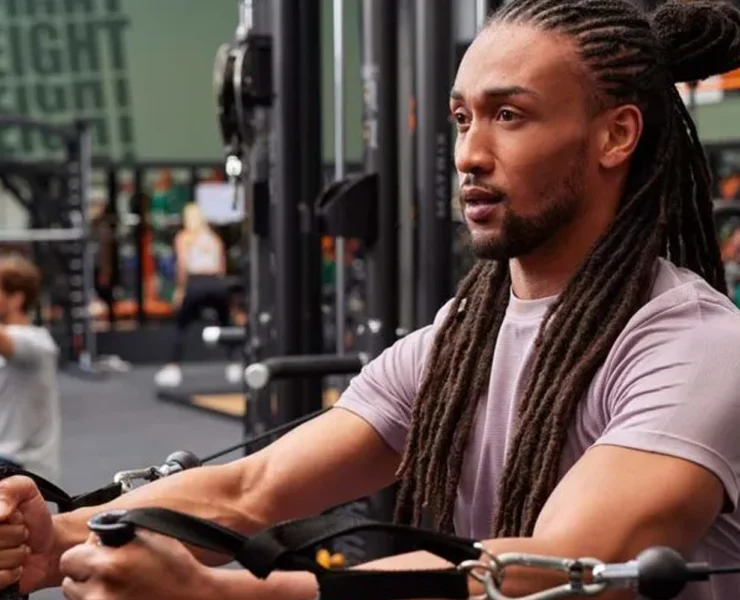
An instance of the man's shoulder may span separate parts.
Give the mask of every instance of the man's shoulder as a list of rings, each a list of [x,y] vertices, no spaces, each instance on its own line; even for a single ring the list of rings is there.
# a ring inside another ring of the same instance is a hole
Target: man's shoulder
[[[656,275],[650,300],[634,314],[615,343],[612,354],[633,354],[637,352],[652,359],[661,355],[667,358],[671,353],[664,353],[667,347],[686,350],[688,356],[694,355],[699,346],[712,346],[718,352],[725,352],[740,357],[740,311],[727,296],[716,290],[698,275],[688,270],[677,267],[667,261],[661,260]]]
[[[662,320],[683,321],[687,327],[720,323],[732,329],[740,327],[740,311],[726,295],[715,289],[705,280],[690,270],[678,267],[662,258],[658,264],[650,300],[640,308],[628,324],[628,328],[646,326]]]

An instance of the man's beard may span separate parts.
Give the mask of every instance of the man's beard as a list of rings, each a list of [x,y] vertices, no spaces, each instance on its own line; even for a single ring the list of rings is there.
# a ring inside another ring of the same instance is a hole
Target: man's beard
[[[494,235],[482,233],[475,236],[468,231],[469,244],[475,257],[482,260],[505,261],[518,257],[527,255],[543,245],[555,235],[560,229],[573,220],[583,195],[583,184],[576,172],[572,171],[555,186],[540,193],[540,201],[545,207],[543,211],[534,216],[522,216],[515,214],[507,205],[505,200],[500,206],[504,211],[500,231]]]

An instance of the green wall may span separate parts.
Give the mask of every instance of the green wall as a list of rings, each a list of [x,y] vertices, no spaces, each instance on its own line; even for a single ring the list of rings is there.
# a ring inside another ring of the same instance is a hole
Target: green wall
[[[216,123],[211,71],[218,45],[232,39],[237,22],[237,0],[0,0],[0,115],[23,115],[52,122],[68,122],[77,115],[94,119],[96,154],[114,159],[218,161],[223,157]],[[362,158],[361,119],[359,0],[346,0],[346,144],[347,160],[356,161]],[[333,97],[332,0],[324,0],[323,23],[323,69],[321,85],[324,98],[323,126],[325,158],[333,161]],[[57,140],[14,128],[0,130],[0,155],[7,157],[40,158],[57,154]]]
[[[695,114],[700,138],[707,143],[737,142],[740,146],[740,96],[734,95],[725,98],[723,102],[716,104],[710,104],[697,106]]]
[[[216,120],[212,83],[212,69],[217,46],[232,39],[237,22],[238,0],[0,0],[0,115],[24,115],[53,122],[68,122],[77,115],[94,119],[96,154],[118,160],[128,158],[143,160],[221,161],[222,153]],[[362,161],[362,109],[360,16],[361,0],[344,0],[345,22],[345,158],[350,162]],[[334,161],[333,38],[332,0],[323,0],[322,27],[322,82],[317,82],[323,93],[323,156],[328,163]],[[740,140],[740,97],[731,97],[722,104],[701,106],[696,110],[701,136],[709,142]],[[0,133],[0,157],[40,158],[57,152],[56,140],[13,128],[1,128]]]

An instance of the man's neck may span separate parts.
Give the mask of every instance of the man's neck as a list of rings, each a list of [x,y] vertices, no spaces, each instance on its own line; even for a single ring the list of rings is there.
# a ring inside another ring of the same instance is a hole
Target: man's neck
[[[528,255],[510,260],[510,271],[512,279],[512,291],[517,298],[524,300],[531,300],[558,295],[564,288],[580,267],[609,224],[605,219],[600,223],[574,223],[574,227],[563,230],[549,242]]]

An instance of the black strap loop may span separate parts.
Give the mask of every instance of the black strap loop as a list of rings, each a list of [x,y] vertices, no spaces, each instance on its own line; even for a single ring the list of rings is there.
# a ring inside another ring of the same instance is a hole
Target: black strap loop
[[[474,540],[468,540],[412,527],[379,522],[357,517],[338,515],[326,515],[319,517],[288,522],[275,526],[248,539],[244,548],[250,556],[250,566],[247,566],[257,577],[276,569],[291,569],[290,558],[293,553],[307,551],[320,544],[350,533],[377,531],[391,534],[410,544],[414,549],[427,551],[456,564],[464,560],[478,558],[479,552],[473,548]]]
[[[150,530],[217,553],[231,556],[256,576],[263,579],[275,570],[310,571],[316,575],[322,600],[340,600],[349,596],[363,600],[393,600],[436,597],[462,600],[468,597],[467,574],[454,568],[426,571],[367,571],[359,570],[331,571],[320,566],[311,555],[318,545],[344,535],[364,531],[378,531],[394,535],[415,549],[428,551],[455,564],[480,557],[474,541],[415,528],[338,515],[328,515],[283,523],[251,537],[247,537],[209,521],[164,508],[142,508],[123,512],[118,515],[100,516],[101,521],[116,518],[121,523]]]

